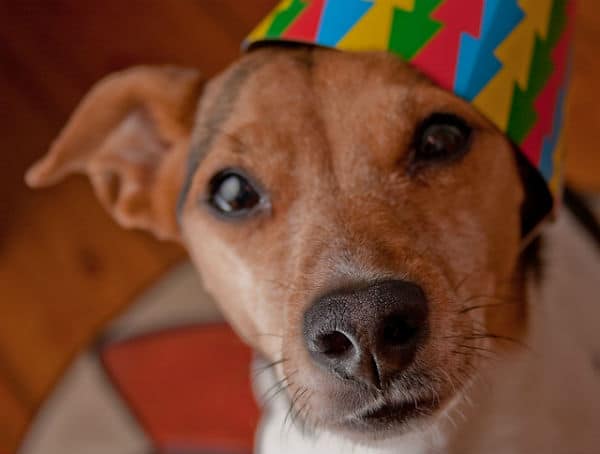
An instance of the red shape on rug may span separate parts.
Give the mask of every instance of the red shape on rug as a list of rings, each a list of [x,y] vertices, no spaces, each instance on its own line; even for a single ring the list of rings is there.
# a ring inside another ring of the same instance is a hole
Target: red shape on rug
[[[160,450],[201,450],[214,449],[219,451],[252,452],[254,435],[259,415],[250,387],[250,365],[252,353],[226,325],[200,325],[169,330],[150,334],[108,345],[101,354],[106,369],[115,384],[144,428]]]

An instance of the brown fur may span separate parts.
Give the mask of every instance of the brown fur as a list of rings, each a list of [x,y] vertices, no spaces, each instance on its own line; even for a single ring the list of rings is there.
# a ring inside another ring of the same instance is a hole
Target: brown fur
[[[411,280],[423,287],[430,303],[430,336],[411,367],[411,393],[418,396],[434,393],[442,405],[484,365],[486,356],[496,354],[521,336],[526,318],[520,262],[520,209],[524,196],[511,146],[506,138],[468,104],[438,88],[395,57],[381,53],[353,54],[327,50],[265,48],[252,52],[207,85],[198,108],[193,132],[189,115],[199,96],[198,77],[184,70],[142,68],[113,76],[99,84],[83,103],[46,158],[28,173],[28,182],[34,187],[53,182],[73,171],[88,173],[101,200],[123,226],[147,228],[162,237],[178,238],[185,244],[205,283],[237,331],[254,348],[272,361],[283,360],[277,367],[280,377],[291,377],[288,392],[291,397],[303,390],[305,419],[336,429],[347,429],[340,415],[353,411],[358,399],[354,387],[342,387],[312,364],[303,346],[301,329],[303,312],[321,293],[345,284],[392,277]],[[474,129],[470,152],[457,162],[418,168],[411,166],[411,149],[415,127],[432,112],[451,112],[465,118]],[[270,208],[245,221],[224,221],[214,216],[204,205],[209,178],[225,167],[240,167],[249,173],[269,194]],[[185,193],[178,230],[175,202],[183,186]],[[120,192],[111,188],[116,174],[120,180]],[[134,118],[133,127],[123,128],[125,118]],[[184,161],[188,152],[188,176],[185,180]]]

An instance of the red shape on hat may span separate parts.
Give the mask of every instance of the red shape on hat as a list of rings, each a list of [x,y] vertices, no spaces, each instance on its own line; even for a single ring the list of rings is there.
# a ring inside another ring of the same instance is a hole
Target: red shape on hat
[[[447,0],[432,14],[432,18],[438,20],[443,23],[443,27],[412,61],[413,65],[425,73],[443,88],[452,91],[454,87],[456,69],[461,37],[464,32],[477,38],[481,32],[481,24],[484,0]]]
[[[316,38],[325,3],[325,0],[312,0],[304,11],[285,32],[282,37],[284,38],[310,41],[314,41]]]

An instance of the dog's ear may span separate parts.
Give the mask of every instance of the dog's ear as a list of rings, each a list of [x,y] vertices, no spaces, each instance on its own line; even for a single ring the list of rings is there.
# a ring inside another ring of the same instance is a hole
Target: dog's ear
[[[120,224],[128,228],[143,228],[164,239],[179,239],[179,234],[176,217],[176,202],[183,178],[185,157],[193,124],[195,110],[202,86],[199,75],[195,71],[171,67],[138,67],[110,76],[99,82],[83,100],[72,116],[68,124],[54,143],[48,154],[27,172],[26,181],[32,187],[51,185],[71,173],[82,173],[88,175],[100,200]]]

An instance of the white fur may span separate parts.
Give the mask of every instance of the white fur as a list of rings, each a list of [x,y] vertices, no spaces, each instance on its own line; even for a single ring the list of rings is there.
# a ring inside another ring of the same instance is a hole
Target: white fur
[[[333,434],[323,434],[317,437],[304,436],[298,427],[283,424],[288,408],[283,401],[273,403],[264,416],[259,432],[256,451],[260,454],[467,454],[545,453],[560,454],[591,454],[600,452],[600,370],[594,368],[592,358],[600,358],[600,298],[598,294],[600,279],[600,258],[595,247],[566,212],[546,233],[545,276],[540,288],[530,287],[531,324],[526,342],[528,348],[496,360],[490,370],[468,388],[452,407],[429,430],[366,446],[359,446]]]

